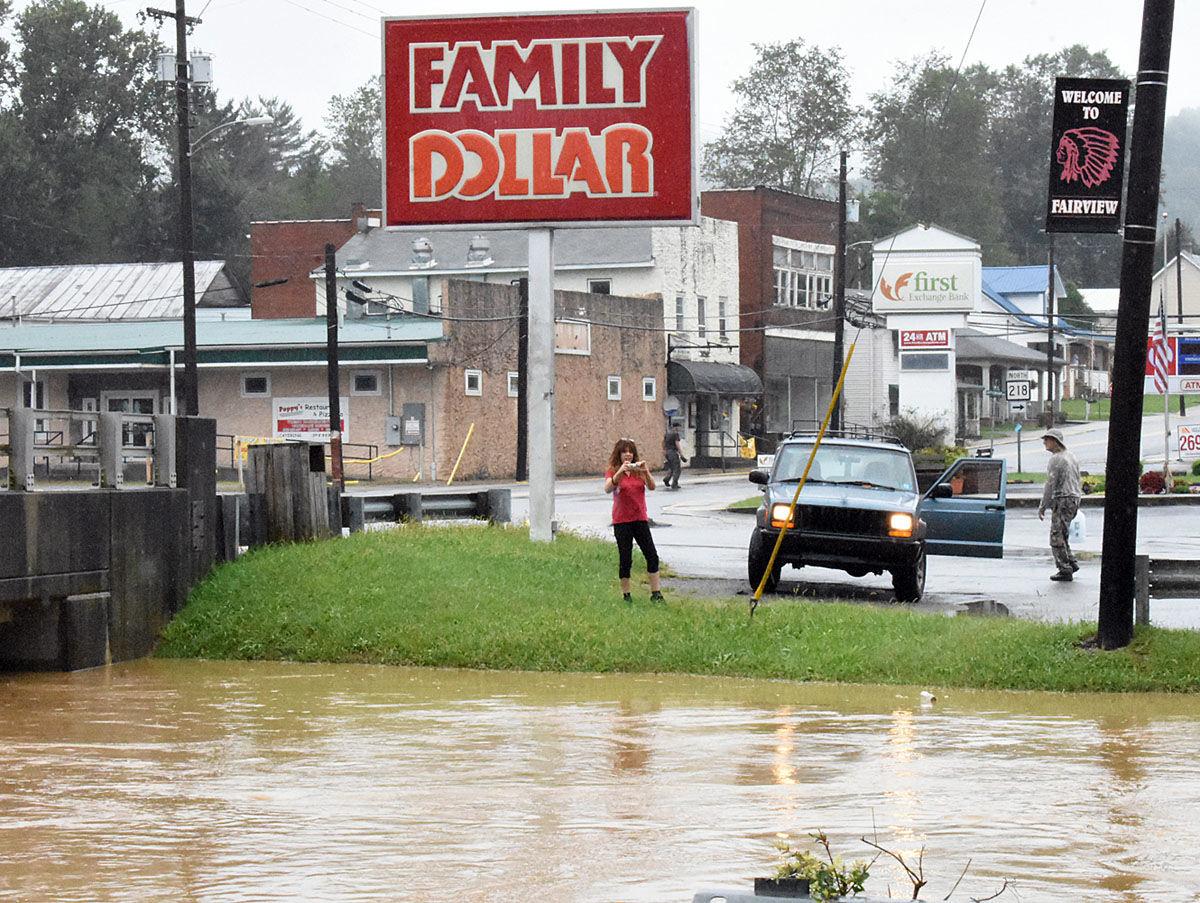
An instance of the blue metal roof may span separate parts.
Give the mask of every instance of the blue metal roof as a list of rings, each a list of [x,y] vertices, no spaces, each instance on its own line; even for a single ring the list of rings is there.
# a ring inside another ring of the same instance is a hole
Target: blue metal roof
[[[35,352],[47,353],[141,351],[157,351],[183,348],[183,320],[161,320],[157,321],[96,323],[24,323],[14,326],[0,326],[0,350],[20,353]],[[197,344],[198,348],[265,347],[274,348],[322,346],[326,343],[327,325],[324,318],[197,321]],[[339,325],[339,345],[377,345],[422,343],[439,341],[443,338],[442,323],[436,319],[405,317],[383,321],[349,320]]]
[[[1043,266],[1028,266],[982,267],[983,278],[995,292],[1002,294],[1040,294],[1044,296],[1047,288],[1047,268]],[[1055,297],[1062,297],[1067,293],[1057,267],[1055,267]]]

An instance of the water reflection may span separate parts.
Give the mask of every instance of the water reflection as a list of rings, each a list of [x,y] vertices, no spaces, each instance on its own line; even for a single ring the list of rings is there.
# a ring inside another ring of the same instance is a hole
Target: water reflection
[[[773,840],[822,827],[849,856],[868,855],[857,838],[872,834],[913,861],[924,847],[929,900],[944,897],[968,859],[974,860],[954,899],[985,896],[1012,879],[1022,901],[1048,899],[1053,889],[1090,901],[1195,900],[1200,881],[1194,811],[1200,811],[1200,706],[1190,698],[952,692],[929,707],[915,690],[668,677],[504,674],[348,666],[148,662],[74,675],[0,678],[0,897],[24,900],[379,900],[687,900],[698,886],[734,882],[770,868]],[[897,866],[879,861],[869,890],[901,896],[907,886]]]

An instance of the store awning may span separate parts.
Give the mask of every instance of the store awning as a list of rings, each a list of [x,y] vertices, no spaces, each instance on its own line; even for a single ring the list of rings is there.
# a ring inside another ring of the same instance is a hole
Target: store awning
[[[669,361],[667,370],[668,392],[673,395],[701,394],[740,398],[756,397],[762,394],[762,383],[757,373],[751,368],[736,364],[701,361]]]

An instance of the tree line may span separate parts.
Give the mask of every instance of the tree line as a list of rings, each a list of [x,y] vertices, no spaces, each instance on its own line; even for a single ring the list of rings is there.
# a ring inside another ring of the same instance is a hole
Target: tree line
[[[881,238],[914,223],[934,223],[978,240],[986,265],[1041,264],[1047,260],[1048,240],[1044,231],[1053,106],[1053,81],[1056,76],[1124,77],[1106,54],[1075,45],[998,69],[976,64],[960,70],[944,55],[933,53],[898,63],[888,86],[872,94],[861,109],[850,101],[848,72],[839,48],[816,48],[798,40],[756,45],[757,58],[748,73],[732,84],[737,104],[720,137],[705,147],[701,172],[711,184],[727,187],[766,185],[803,194],[834,194],[838,151],[849,150],[862,169],[853,182],[861,201],[861,222],[851,228],[850,241]],[[1121,241],[1118,235],[1057,235],[1054,258],[1064,277],[1081,286],[1116,286],[1120,279]],[[1184,114],[1169,123],[1166,140],[1169,181],[1172,161],[1195,166],[1195,151],[1178,146],[1196,131],[1196,117]],[[1200,197],[1189,202],[1187,180],[1176,179],[1177,212],[1185,221],[1185,249],[1196,247],[1187,221],[1200,214]]]
[[[42,0],[13,15],[11,0],[0,0],[0,267],[93,262],[177,259],[176,112],[173,84],[156,81],[155,59],[166,48],[146,25],[126,29],[114,13],[78,0]],[[346,217],[354,201],[379,205],[382,130],[379,120],[379,84],[374,79],[350,94],[331,98],[321,131],[306,129],[287,101],[278,97],[226,100],[210,87],[192,88],[192,141],[214,126],[239,118],[268,114],[272,125],[223,129],[196,147],[192,158],[195,248],[199,259],[225,259],[245,290],[250,268],[247,228],[250,220]]]
[[[979,240],[987,264],[1033,264],[1045,261],[1047,241],[1043,232],[1054,77],[1058,75],[1121,76],[1106,55],[1076,45],[999,69],[976,65],[959,70],[945,56],[930,54],[897,64],[892,80],[860,109],[851,102],[847,66],[839,49],[814,47],[798,40],[756,45],[757,61],[733,86],[737,103],[720,136],[704,148],[702,172],[709,184],[725,187],[773,186],[797,193],[830,195],[839,149],[850,149],[862,166],[853,183],[862,203],[862,222],[852,227],[851,241],[881,237],[915,222],[935,223]],[[164,46],[151,27],[125,28],[114,13],[81,0],[38,0],[14,15],[11,0],[0,3],[0,266],[176,259],[175,112],[173,84],[157,82],[153,62]],[[331,99],[320,130],[307,129],[284,98],[223,99],[212,87],[193,87],[192,136],[236,118],[266,114],[274,119],[270,126],[221,130],[203,143],[193,158],[195,248],[200,258],[225,259],[244,288],[250,268],[246,235],[250,220],[345,217],[354,201],[379,205],[382,141],[379,80],[373,78],[357,90]],[[1117,285],[1121,244],[1117,236],[1067,235],[1055,242],[1061,272],[1081,286]],[[1169,121],[1164,159],[1186,223],[1200,213],[1193,182],[1197,110]],[[1184,247],[1196,246],[1187,228]]]

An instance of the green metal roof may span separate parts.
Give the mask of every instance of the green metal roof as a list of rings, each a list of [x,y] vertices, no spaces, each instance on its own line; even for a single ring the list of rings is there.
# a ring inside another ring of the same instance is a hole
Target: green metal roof
[[[0,367],[12,367],[15,353],[21,356],[22,366],[78,364],[167,364],[169,350],[183,348],[182,319],[157,321],[88,323],[31,323],[0,327]],[[324,356],[328,328],[324,318],[305,319],[199,320],[196,325],[199,363],[243,363],[251,361],[298,362]],[[349,320],[339,325],[339,347],[341,356],[349,360],[407,359],[424,357],[424,344],[444,339],[440,320],[409,317],[389,320]]]

